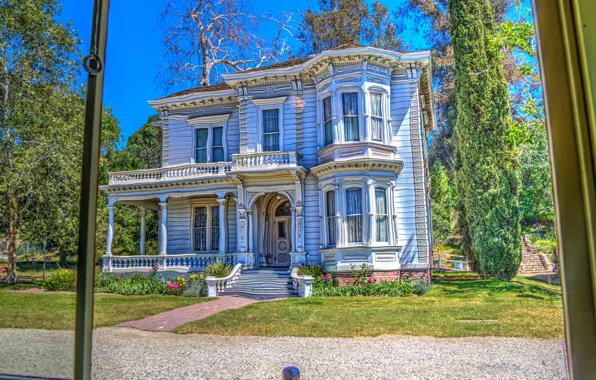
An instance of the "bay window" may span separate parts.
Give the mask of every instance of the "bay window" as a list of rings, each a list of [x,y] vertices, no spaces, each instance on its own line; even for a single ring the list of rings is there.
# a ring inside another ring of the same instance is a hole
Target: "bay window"
[[[328,243],[328,247],[335,247],[337,240],[337,225],[335,219],[336,212],[335,207],[335,191],[331,190],[326,193],[326,215]]]
[[[219,206],[198,206],[194,208],[193,223],[194,251],[198,252],[219,251],[219,238],[220,234],[219,221]]]
[[[389,229],[388,216],[387,197],[387,193],[386,189],[382,188],[375,188],[375,207],[376,241],[379,242],[389,242]]]
[[[332,110],[331,97],[328,97],[323,100],[323,111],[324,133],[324,146],[334,143],[333,129],[332,116]]]
[[[263,129],[263,151],[280,151],[280,136],[279,113],[279,109],[267,109],[262,111]]]
[[[371,136],[373,141],[383,141],[383,108],[382,106],[383,94],[373,93],[370,95],[371,107]]]
[[[361,188],[346,189],[346,219],[347,227],[348,243],[363,243],[362,233],[363,229],[362,192]]]
[[[358,92],[346,92],[342,94],[342,105],[343,117],[344,139],[346,141],[360,141],[359,132],[359,117],[358,96]]]

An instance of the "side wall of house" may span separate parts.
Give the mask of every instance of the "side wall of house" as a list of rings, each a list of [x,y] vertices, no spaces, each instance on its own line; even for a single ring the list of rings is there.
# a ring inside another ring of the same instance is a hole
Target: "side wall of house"
[[[429,243],[428,232],[428,213],[426,199],[424,153],[422,148],[423,140],[423,133],[421,129],[419,106],[419,79],[409,72],[399,71],[392,77],[391,89],[392,142],[397,148],[396,158],[403,161],[403,167],[396,179],[396,185],[394,190],[396,219],[396,227],[398,235],[398,243],[403,249],[399,259],[403,265],[428,262]]]
[[[167,252],[170,254],[183,254],[191,252],[190,239],[190,227],[191,213],[189,201],[185,199],[170,198],[168,202],[167,243]]]

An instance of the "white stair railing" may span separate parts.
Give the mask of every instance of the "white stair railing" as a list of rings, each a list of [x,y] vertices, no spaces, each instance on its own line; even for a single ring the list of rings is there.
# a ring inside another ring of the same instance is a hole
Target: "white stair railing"
[[[438,254],[436,259],[433,260],[435,265],[435,269],[440,270],[466,271],[470,271],[470,266],[468,261],[466,257],[461,255],[457,255],[441,253]]]
[[[207,284],[208,292],[208,297],[216,297],[220,293],[224,293],[226,288],[231,288],[236,281],[239,276],[240,276],[243,264],[239,263],[234,266],[231,272],[228,276],[222,278],[218,278],[211,276],[207,276],[205,279]]]
[[[310,297],[312,294],[312,288],[314,280],[313,276],[307,275],[302,275],[302,276],[298,274],[298,268],[294,268],[291,273],[291,277],[293,282],[294,288],[298,293],[299,297]]]

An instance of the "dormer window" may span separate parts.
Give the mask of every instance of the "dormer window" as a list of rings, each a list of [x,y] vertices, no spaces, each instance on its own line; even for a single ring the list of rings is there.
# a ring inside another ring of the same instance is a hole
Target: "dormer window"
[[[382,102],[383,104],[383,94],[373,93],[370,95],[371,107],[371,137],[373,141],[383,141],[383,127],[384,123]]]
[[[262,114],[263,126],[263,151],[280,151],[280,139],[279,116],[279,109],[269,109],[263,110]]]
[[[344,141],[360,141],[359,130],[359,117],[358,96],[358,92],[343,92],[342,96],[343,124],[344,134]]]
[[[332,110],[331,97],[323,98],[323,111],[324,133],[324,146],[331,145],[334,141],[333,131],[333,127],[332,118],[333,120]]]

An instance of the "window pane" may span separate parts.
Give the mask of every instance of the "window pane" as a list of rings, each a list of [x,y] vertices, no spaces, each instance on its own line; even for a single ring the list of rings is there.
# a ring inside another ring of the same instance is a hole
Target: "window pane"
[[[284,221],[278,221],[278,238],[286,238],[286,226]]]
[[[359,135],[358,118],[356,117],[344,117],[344,128],[345,140],[348,141],[359,141]]]
[[[382,118],[372,117],[371,120],[371,128],[372,140],[381,141],[382,141],[382,132],[383,120]]]
[[[333,132],[332,121],[326,121],[324,127],[325,135],[325,139],[324,144],[327,145],[328,145],[333,143]]]
[[[346,205],[347,215],[348,241],[349,243],[358,242],[362,242],[362,196],[361,189],[350,189],[346,191]]]
[[[263,110],[263,129],[265,133],[279,132],[279,109],[274,109],[270,110]]]
[[[386,190],[382,188],[377,188],[379,189],[375,189],[376,209],[376,213],[379,214],[387,214],[387,213]]]
[[[375,189],[375,199],[376,221],[376,242],[389,242],[388,219],[388,215],[387,200],[386,198],[387,194],[386,190],[382,188],[377,188],[379,189]]]
[[[266,151],[279,151],[279,133],[269,133],[264,135],[264,139],[263,150]]]
[[[372,115],[374,116],[383,117],[382,108],[382,95],[380,94],[371,94],[371,107]]]
[[[347,215],[362,214],[362,193],[360,187],[355,189],[350,189],[346,191],[346,197]]]
[[[328,97],[323,100],[324,118],[324,122],[326,122],[332,119],[332,118],[331,97]]]
[[[207,251],[207,207],[195,207],[194,218],[195,218],[194,225],[194,247],[195,251]]]
[[[359,115],[358,110],[358,95],[355,91],[350,93],[342,93],[343,115]]]
[[[220,234],[219,223],[220,222],[219,215],[219,206],[215,206],[211,208],[212,215],[211,220],[211,251],[219,251],[219,238]]]
[[[362,242],[362,216],[347,216],[348,236],[348,243]]]
[[[335,192],[333,191],[328,191],[326,194],[326,202],[327,216],[335,216]]]
[[[222,147],[223,145],[223,127],[215,127],[217,128],[213,128],[213,141],[212,146],[215,147]]]
[[[212,161],[215,162],[221,162],[225,161],[224,156],[224,149],[221,147],[215,147],[213,148],[212,149],[212,154],[213,156]]]
[[[387,215],[383,215],[381,216],[377,216],[376,219],[376,241],[379,242],[387,242],[389,241],[388,236],[388,217]]]
[[[202,149],[197,149],[196,152],[195,162],[198,163],[206,163],[207,161],[207,148],[200,148]]]
[[[208,131],[208,129],[204,128],[200,129],[196,129],[196,148],[203,148],[207,147]]]

